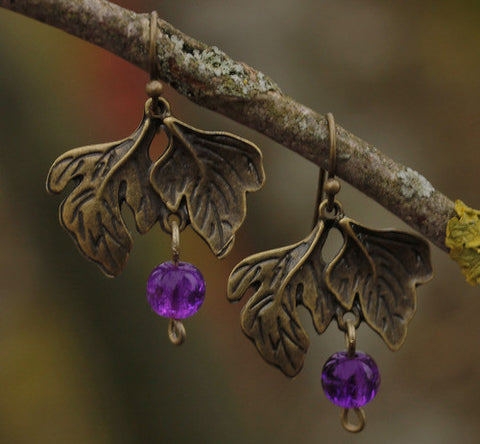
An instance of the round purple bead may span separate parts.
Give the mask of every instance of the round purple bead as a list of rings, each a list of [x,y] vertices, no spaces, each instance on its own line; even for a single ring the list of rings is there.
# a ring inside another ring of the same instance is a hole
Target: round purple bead
[[[342,351],[334,354],[328,359],[323,368],[322,373],[322,383],[323,389],[326,395],[331,402],[343,408],[358,408],[370,402],[375,396],[378,390],[380,383],[380,374],[377,366],[374,360],[368,355],[361,352],[356,352],[353,356],[349,357],[346,351]]]
[[[148,279],[147,286],[147,298],[153,310],[161,316],[168,318],[179,319],[183,319],[193,315],[198,311],[204,300],[206,287],[205,281],[201,273],[196,267],[189,263],[181,262],[177,264],[170,262],[165,262],[156,267],[151,273]]]

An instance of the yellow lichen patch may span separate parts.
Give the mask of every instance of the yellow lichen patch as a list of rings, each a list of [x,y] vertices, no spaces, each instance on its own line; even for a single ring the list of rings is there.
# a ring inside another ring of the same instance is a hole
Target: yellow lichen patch
[[[447,225],[445,245],[450,249],[450,257],[459,264],[468,283],[472,285],[480,284],[480,211],[468,207],[462,201],[458,200],[455,203],[455,210],[458,215],[450,219]]]

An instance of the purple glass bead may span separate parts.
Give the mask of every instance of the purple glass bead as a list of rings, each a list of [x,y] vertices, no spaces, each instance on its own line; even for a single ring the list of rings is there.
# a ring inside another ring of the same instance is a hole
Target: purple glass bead
[[[151,273],[148,279],[147,286],[147,298],[153,310],[161,316],[176,319],[183,319],[193,315],[198,311],[204,300],[206,287],[205,281],[200,271],[190,263],[180,262],[176,265],[171,262],[165,262],[156,267]]]
[[[328,359],[323,368],[322,373],[322,385],[327,398],[333,403],[344,408],[358,408],[370,402],[375,396],[378,390],[380,383],[380,374],[377,366],[374,360],[368,355],[361,352],[356,352],[352,357],[348,356],[346,351],[342,351],[334,354]]]

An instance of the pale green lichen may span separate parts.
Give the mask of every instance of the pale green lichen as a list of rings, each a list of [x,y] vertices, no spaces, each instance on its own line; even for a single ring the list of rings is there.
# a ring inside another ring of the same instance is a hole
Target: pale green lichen
[[[229,58],[225,53],[218,48],[214,46],[203,49],[193,48],[188,48],[182,38],[173,34],[169,37],[173,45],[173,51],[175,55],[181,54],[182,56],[179,62],[184,66],[186,71],[196,71],[199,77],[206,81],[210,80],[214,77],[223,79],[216,86],[217,93],[221,95],[240,96],[248,96],[253,93],[259,94],[274,90],[279,90],[278,86],[261,72],[256,72],[256,77],[253,82],[251,78],[251,72],[247,70],[246,66]]]
[[[450,257],[459,264],[468,283],[472,285],[480,284],[480,211],[468,207],[462,201],[458,200],[455,203],[455,210],[458,215],[450,219],[447,225],[445,245],[450,249]]]
[[[351,153],[347,152],[341,152],[337,151],[337,158],[340,160],[345,161],[350,159],[351,157]]]
[[[417,172],[408,167],[407,167],[396,174],[401,183],[400,192],[405,198],[410,199],[415,195],[421,198],[429,198],[433,194],[435,190],[428,180]]]

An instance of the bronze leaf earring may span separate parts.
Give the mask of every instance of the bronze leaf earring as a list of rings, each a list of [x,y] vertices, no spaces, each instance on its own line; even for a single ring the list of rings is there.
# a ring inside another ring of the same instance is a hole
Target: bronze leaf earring
[[[203,302],[205,294],[205,282],[199,270],[191,264],[179,261],[179,233],[189,225],[208,245],[215,255],[222,257],[228,253],[233,245],[235,233],[246,217],[246,193],[260,189],[265,181],[261,151],[252,143],[229,133],[201,131],[182,122],[171,115],[169,102],[162,95],[162,85],[158,80],[156,69],[158,19],[155,11],[151,14],[150,29],[150,53],[151,79],[145,88],[148,95],[141,124],[132,135],[120,141],[77,148],[63,154],[54,162],[48,174],[46,186],[50,193],[61,193],[71,181],[75,187],[61,204],[59,210],[60,221],[85,257],[96,263],[107,276],[116,277],[125,266],[134,242],[121,214],[122,205],[126,205],[133,213],[137,231],[144,235],[158,222],[162,230],[172,235],[172,262],[164,262],[153,270],[148,280],[147,296],[153,310],[162,316],[169,318],[169,337],[174,344],[181,344],[185,338],[185,330],[180,320],[195,313]],[[158,131],[164,131],[168,138],[168,146],[159,159],[153,162],[148,155],[150,146]]]
[[[366,423],[362,407],[376,395],[380,382],[380,373],[372,357],[356,350],[355,330],[363,321],[380,335],[391,350],[398,350],[405,340],[408,324],[416,311],[416,286],[432,279],[429,245],[418,236],[399,231],[370,229],[345,216],[341,203],[334,198],[340,190],[340,182],[335,178],[336,166],[336,130],[333,115],[327,114],[330,139],[330,152],[328,178],[325,183],[325,171],[320,172],[317,213],[313,230],[305,239],[293,245],[255,254],[243,260],[233,269],[228,282],[228,298],[231,302],[240,300],[249,288],[253,288],[253,294],[241,311],[241,325],[244,332],[255,344],[262,357],[269,363],[278,367],[286,376],[293,377],[301,371],[310,341],[300,322],[296,307],[301,304],[310,311],[317,334],[323,333],[333,319],[346,336],[347,351],[337,352],[327,360],[322,372],[322,386],[328,399],[342,408],[341,421],[345,429],[351,432],[360,432]],[[342,247],[330,261],[322,259],[322,251],[330,232],[335,229],[340,232],[343,239]],[[357,423],[351,422],[348,415],[352,409],[358,417]],[[323,190],[327,196],[323,200]]]

